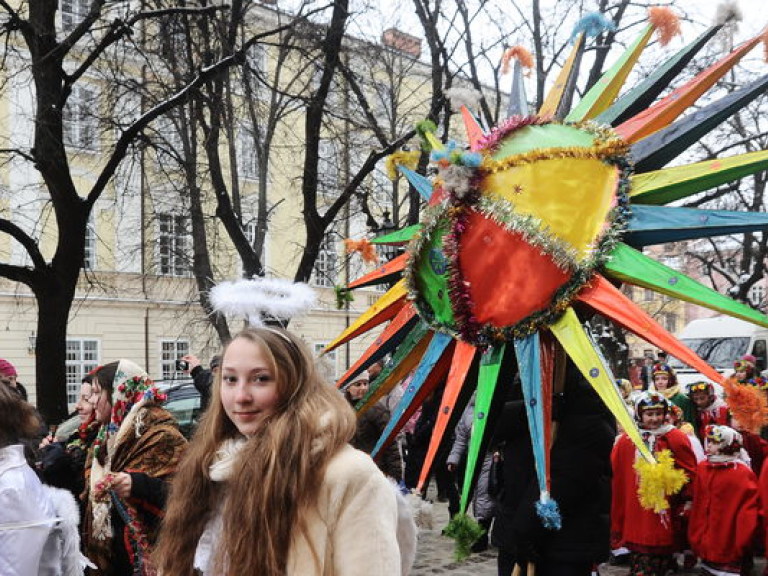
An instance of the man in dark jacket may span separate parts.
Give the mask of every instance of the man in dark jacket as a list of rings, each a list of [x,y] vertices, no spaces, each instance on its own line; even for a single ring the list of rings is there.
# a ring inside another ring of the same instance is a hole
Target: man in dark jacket
[[[570,359],[567,366],[563,393],[553,399],[553,419],[556,423],[556,434],[551,451],[551,496],[559,505],[562,521],[561,530],[547,530],[536,515],[535,505],[539,492],[524,403],[521,398],[508,401],[498,421],[494,442],[504,442],[503,490],[499,497],[495,526],[492,536],[493,543],[499,548],[498,567],[499,576],[510,576],[516,564],[535,563],[537,576],[589,576],[593,565],[605,560],[609,553],[611,486],[611,471],[610,456],[616,432],[614,419]]]

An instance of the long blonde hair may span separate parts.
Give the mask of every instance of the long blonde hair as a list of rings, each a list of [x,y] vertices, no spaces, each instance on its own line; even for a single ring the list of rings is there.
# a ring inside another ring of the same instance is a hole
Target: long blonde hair
[[[222,537],[217,546],[216,565],[225,565],[228,574],[257,573],[264,576],[277,576],[285,573],[291,543],[297,532],[306,533],[306,511],[315,505],[327,463],[355,432],[355,414],[340,393],[322,379],[307,345],[287,331],[273,328],[246,329],[234,337],[252,341],[260,347],[274,367],[279,399],[276,411],[246,443],[223,492],[210,478],[209,470],[216,452],[225,440],[238,437],[239,433],[224,411],[220,397],[221,375],[215,378],[211,404],[204,416],[173,482],[155,556],[156,565],[162,573],[175,576],[193,573],[194,556],[198,541],[218,499],[224,496]]]

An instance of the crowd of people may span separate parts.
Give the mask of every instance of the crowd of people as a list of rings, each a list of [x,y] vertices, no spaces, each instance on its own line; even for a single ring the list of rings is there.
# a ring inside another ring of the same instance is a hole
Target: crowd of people
[[[373,462],[369,456],[409,380],[357,417],[353,408],[382,368],[380,362],[363,371],[339,392],[325,380],[308,347],[291,332],[275,328],[246,329],[229,341],[209,372],[192,356],[187,358],[207,407],[190,444],[162,405],[164,397],[143,369],[125,358],[99,367],[84,378],[76,407],[80,426],[64,438],[53,436],[30,404],[10,362],[0,359],[0,574],[7,575],[223,574],[252,572],[279,575],[407,574],[415,558],[416,529],[401,493],[415,490],[440,401],[440,387],[426,400],[388,449]],[[555,386],[552,409],[551,494],[559,504],[563,527],[556,531],[543,527],[534,510],[539,491],[525,407],[519,388],[513,385],[494,426],[474,492],[473,513],[485,533],[472,549],[498,548],[498,575],[505,576],[535,563],[538,575],[587,575],[611,553],[611,563],[627,563],[631,575],[662,575],[673,569],[697,565],[715,576],[749,573],[755,556],[764,554],[768,511],[768,471],[763,471],[768,418],[765,381],[756,373],[754,358],[740,358],[722,390],[706,380],[682,387],[668,363],[650,363],[650,379],[617,381],[646,447],[666,476],[649,485],[644,457],[570,360]],[[447,501],[451,515],[458,511],[458,489],[472,431],[474,403],[471,398],[432,467],[439,501]]]

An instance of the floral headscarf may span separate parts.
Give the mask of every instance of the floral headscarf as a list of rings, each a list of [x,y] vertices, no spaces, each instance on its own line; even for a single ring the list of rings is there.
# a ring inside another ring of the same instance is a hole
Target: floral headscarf
[[[127,414],[132,410],[134,406],[142,402],[154,402],[159,403],[165,400],[166,396],[159,391],[145,371],[132,361],[123,359],[119,363],[113,380],[112,409],[109,423],[101,427],[94,443],[94,457],[98,457],[103,446],[109,443],[109,439],[119,430]]]

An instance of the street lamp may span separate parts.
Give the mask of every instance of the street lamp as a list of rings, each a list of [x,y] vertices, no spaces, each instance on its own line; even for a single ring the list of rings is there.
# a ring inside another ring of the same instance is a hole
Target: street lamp
[[[397,227],[391,219],[391,215],[389,211],[383,211],[383,220],[381,224],[375,232],[377,237],[381,237],[391,233],[397,230]],[[381,251],[384,257],[388,261],[390,261],[400,254],[400,248],[397,246],[386,244],[381,246]]]

